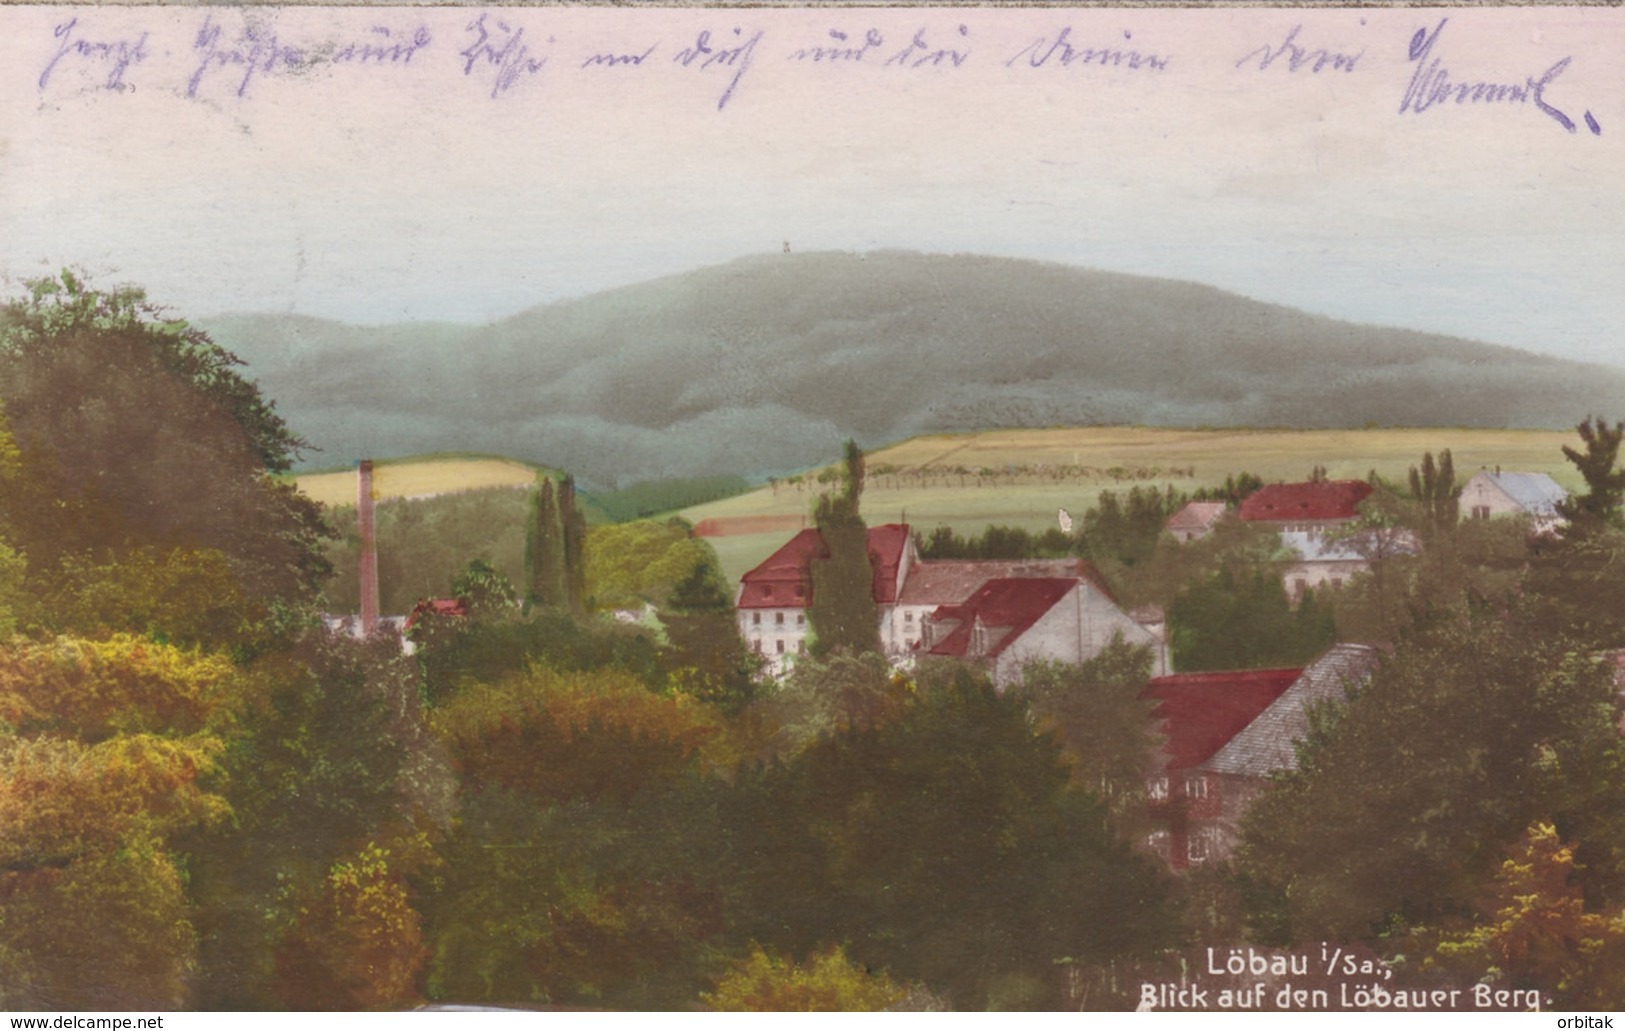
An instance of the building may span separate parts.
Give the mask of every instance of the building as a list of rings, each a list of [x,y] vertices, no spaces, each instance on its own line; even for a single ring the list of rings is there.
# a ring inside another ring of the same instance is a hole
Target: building
[[[879,635],[883,649],[895,662],[923,654],[953,655],[989,665],[1001,686],[1019,676],[1019,665],[1036,658],[1076,662],[1095,656],[1119,631],[1130,643],[1152,647],[1157,672],[1167,670],[1167,649],[1157,613],[1158,626],[1145,626],[1121,610],[1093,566],[1080,559],[1028,560],[920,561],[906,524],[889,524],[868,530],[869,556],[874,567],[873,596],[879,611]],[[748,646],[769,660],[769,672],[782,675],[806,651],[812,598],[812,563],[829,553],[817,529],[804,529],[742,578],[735,606],[740,631]],[[963,640],[952,634],[962,623],[966,628]],[[996,591],[983,592],[993,582],[1002,584]],[[1061,613],[1069,598],[1071,617]]]
[[[1282,670],[1245,673],[1185,675],[1209,680],[1189,684],[1176,676],[1148,686],[1147,691],[1159,700],[1158,714],[1166,721],[1168,767],[1149,786],[1152,813],[1163,824],[1151,843],[1176,869],[1229,856],[1238,842],[1242,815],[1276,772],[1297,768],[1296,743],[1309,738],[1312,712],[1319,705],[1339,702],[1370,677],[1383,653],[1367,644],[1337,644],[1302,671]]]
[[[1223,502],[1191,501],[1171,516],[1163,528],[1183,544],[1208,536],[1226,515],[1227,505]]]
[[[1081,559],[1035,559],[1031,560],[925,560],[912,564],[891,617],[891,624],[882,635],[891,653],[904,654],[914,651],[922,640],[926,620],[941,607],[962,605],[984,584],[993,579],[1032,578],[1067,578],[1087,580],[1109,595],[1102,579],[1091,564]]]
[[[1358,507],[1373,491],[1371,484],[1356,480],[1331,480],[1267,485],[1243,499],[1236,516],[1243,521],[1266,525],[1278,530],[1314,533],[1353,522],[1359,517]]]
[[[1153,714],[1165,739],[1161,766],[1147,783],[1148,812],[1156,827],[1146,843],[1176,870],[1218,858],[1231,843],[1215,832],[1229,811],[1222,787],[1203,765],[1301,677],[1301,668],[1187,673],[1152,678],[1141,695],[1155,703]]]
[[[1398,528],[1375,528],[1333,541],[1319,533],[1291,530],[1280,533],[1283,547],[1297,556],[1283,570],[1283,584],[1289,600],[1296,606],[1308,591],[1322,592],[1341,588],[1355,576],[1370,569],[1371,563],[1400,555],[1413,555],[1419,553],[1420,543],[1412,532]]]
[[[817,528],[802,529],[791,540],[742,577],[735,605],[740,632],[749,647],[768,658],[770,670],[777,675],[786,671],[797,656],[805,653],[808,630],[807,614],[812,600],[812,561],[829,557],[828,547]],[[868,528],[867,545],[874,572],[872,592],[880,613],[883,646],[892,621],[893,610],[908,574],[919,560],[906,524],[888,524]]]
[[[985,666],[999,690],[1020,681],[1023,667],[1036,660],[1079,664],[1095,657],[1119,635],[1129,644],[1152,648],[1155,673],[1167,671],[1167,654],[1163,641],[1124,612],[1098,584],[1081,577],[989,579],[961,604],[941,606],[927,618],[919,650],[926,655],[957,658]]]
[[[1477,472],[1463,487],[1459,502],[1461,514],[1467,518],[1486,519],[1504,516],[1527,516],[1532,521],[1534,532],[1542,534],[1553,533],[1564,520],[1558,509],[1559,504],[1567,499],[1567,492],[1545,473],[1503,472],[1497,470]]]

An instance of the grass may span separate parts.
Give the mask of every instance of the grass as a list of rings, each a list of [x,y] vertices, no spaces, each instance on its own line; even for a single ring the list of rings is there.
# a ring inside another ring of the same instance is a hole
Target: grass
[[[480,489],[528,487],[535,483],[536,467],[510,459],[491,457],[426,456],[412,459],[381,460],[375,463],[373,476],[374,492],[380,500],[395,498],[418,498]],[[295,477],[298,488],[318,502],[331,507],[353,506],[356,501],[356,471],[352,470],[304,474]]]
[[[1126,427],[989,431],[983,433],[919,437],[867,455],[868,469],[937,470],[920,475],[870,475],[862,502],[868,523],[906,522],[925,530],[943,523],[962,533],[978,533],[990,523],[1041,531],[1057,524],[1059,508],[1077,516],[1094,504],[1101,490],[1126,491],[1137,483],[1160,488],[1171,484],[1184,491],[1222,484],[1227,476],[1247,470],[1270,482],[1304,480],[1316,465],[1325,466],[1330,477],[1364,479],[1370,471],[1401,484],[1425,451],[1451,450],[1460,483],[1482,468],[1545,472],[1571,491],[1582,483],[1559,449],[1578,440],[1571,431],[1444,429],[1287,430],[1192,430]],[[690,521],[718,517],[808,513],[819,489],[814,484],[780,485],[683,510]],[[753,534],[712,539],[727,574],[733,581],[783,543],[787,534]],[[1082,470],[1057,484],[1036,470],[1042,465]],[[1142,479],[1114,480],[1108,469],[1163,471]],[[951,472],[959,468],[994,470],[992,479]],[[1028,473],[1009,473],[1011,467],[1027,467]]]

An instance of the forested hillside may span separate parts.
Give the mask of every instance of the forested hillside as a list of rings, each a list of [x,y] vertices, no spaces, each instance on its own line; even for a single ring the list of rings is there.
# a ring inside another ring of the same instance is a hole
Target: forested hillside
[[[1103,423],[1314,427],[1397,426],[1563,427],[1625,395],[1625,372],[1428,334],[1344,323],[1193,284],[1002,258],[879,252],[767,255],[540,307],[487,326],[415,325],[356,327],[302,317],[245,314],[205,322],[221,344],[242,356],[294,427],[322,449],[321,463],[452,449],[499,453],[574,469],[589,489],[680,476],[728,474],[762,477],[826,461],[849,436],[868,447],[931,431]]]

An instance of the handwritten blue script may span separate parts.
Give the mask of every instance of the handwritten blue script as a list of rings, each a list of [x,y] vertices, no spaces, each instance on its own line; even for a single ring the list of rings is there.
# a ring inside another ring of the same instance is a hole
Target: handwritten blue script
[[[827,31],[831,44],[800,48],[791,52],[787,59],[793,61],[816,63],[861,63],[865,57],[878,51],[884,44],[884,37],[876,28],[866,29],[861,41],[852,40],[846,32],[835,29]]]
[[[1458,105],[1479,104],[1533,105],[1569,132],[1576,132],[1576,123],[1564,112],[1546,102],[1545,91],[1570,65],[1571,57],[1563,57],[1537,76],[1526,76],[1522,82],[1453,81],[1448,68],[1433,52],[1449,19],[1443,17],[1430,33],[1426,28],[1416,30],[1409,44],[1408,58],[1415,66],[1399,107],[1399,113],[1419,114],[1450,101]],[[1588,110],[1584,115],[1588,129],[1600,136],[1600,125]]]
[[[1052,40],[1042,36],[1019,51],[1005,63],[1007,67],[1016,67],[1019,61],[1032,68],[1055,67],[1064,69],[1089,66],[1161,72],[1167,68],[1170,60],[1167,56],[1144,52],[1115,45],[1074,46],[1071,37],[1071,26],[1064,26]],[[1132,40],[1132,32],[1125,30],[1122,34],[1126,42]]]
[[[56,50],[38,77],[38,88],[42,91],[46,89],[53,74],[67,57],[76,62],[92,62],[107,66],[107,74],[102,86],[107,89],[122,92],[135,86],[125,82],[124,75],[130,67],[147,59],[146,42],[149,34],[143,31],[136,39],[93,40],[85,38],[79,28],[78,17],[55,26],[53,35],[57,42]]]
[[[914,33],[908,45],[885,61],[886,65],[913,69],[944,66],[957,67],[963,65],[970,55],[970,51],[938,46],[928,41],[926,29],[922,28]],[[957,28],[959,37],[969,37],[969,28],[961,23]]]
[[[202,55],[186,89],[187,97],[195,97],[209,71],[230,67],[242,70],[234,92],[239,98],[246,96],[253,80],[260,75],[307,70],[321,65],[350,66],[407,65],[416,53],[430,46],[432,38],[426,26],[419,25],[414,31],[398,33],[385,26],[373,26],[365,37],[358,40],[324,40],[306,44],[284,43],[268,25],[251,20],[235,40],[224,42],[222,27],[214,22],[211,14],[206,17],[194,38],[193,49]]]
[[[743,76],[750,66],[753,52],[762,39],[763,33],[760,29],[746,39],[740,27],[732,29],[733,39],[727,41],[727,45],[714,44],[709,30],[699,30],[694,45],[683,49],[674,56],[673,61],[685,68],[695,68],[703,72],[715,66],[734,71],[717,103],[717,110],[721,111],[735,94]]]
[[[1326,69],[1351,73],[1355,71],[1357,63],[1364,53],[1364,49],[1351,55],[1321,47],[1312,49],[1297,40],[1304,27],[1300,24],[1293,27],[1279,46],[1263,45],[1250,52],[1235,63],[1237,69],[1257,59],[1257,70],[1266,71],[1273,66],[1284,67],[1289,73],[1307,69],[1311,75]]]
[[[516,85],[520,80],[541,72],[547,62],[547,56],[535,56],[526,42],[524,26],[516,27],[499,18],[492,18],[487,11],[465,26],[465,30],[476,36],[461,53],[465,61],[463,71],[465,76],[472,76],[477,68],[492,71],[491,99],[496,99]]]

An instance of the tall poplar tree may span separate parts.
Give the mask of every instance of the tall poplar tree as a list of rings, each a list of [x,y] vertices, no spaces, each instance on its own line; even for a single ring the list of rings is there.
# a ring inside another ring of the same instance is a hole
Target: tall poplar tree
[[[865,473],[863,452],[851,439],[845,445],[840,493],[820,496],[814,508],[814,520],[828,551],[828,556],[811,563],[812,593],[809,616],[814,637],[811,648],[814,655],[826,656],[841,650],[852,654],[880,651],[879,612],[873,594],[873,566],[868,550],[867,528],[859,512]]]
[[[558,607],[565,603],[566,597],[564,585],[565,554],[560,523],[559,510],[552,478],[540,472],[532,504],[531,518],[527,531],[526,554],[526,601],[530,607]]]

